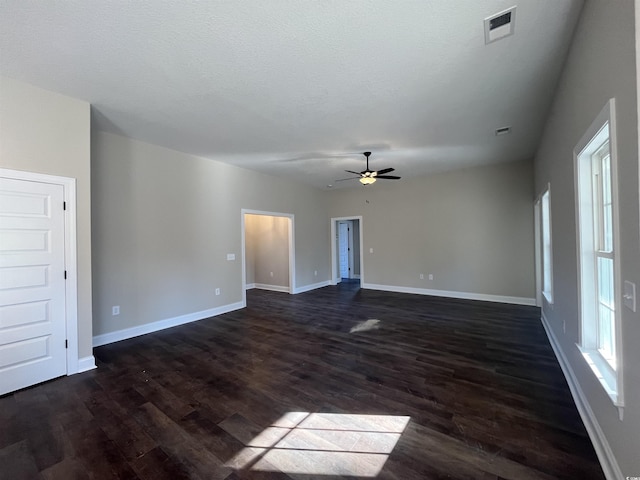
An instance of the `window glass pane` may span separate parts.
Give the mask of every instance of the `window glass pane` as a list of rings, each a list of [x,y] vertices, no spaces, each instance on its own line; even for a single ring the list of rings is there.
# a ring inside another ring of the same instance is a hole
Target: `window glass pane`
[[[598,302],[605,305],[612,310],[614,309],[613,281],[613,260],[609,258],[598,257],[597,262],[598,294]]]
[[[602,163],[601,168],[602,172],[603,192],[603,205],[611,204],[611,183],[610,160],[610,155],[604,155],[601,161]]]
[[[613,249],[612,240],[613,242],[612,215],[612,205],[610,204],[604,206],[603,213],[603,233],[603,240],[602,251],[611,252]]]
[[[601,354],[610,364],[615,370],[615,327],[614,322],[615,318],[614,307],[614,290],[613,267],[613,260],[609,258],[597,257],[598,308],[597,315],[598,343],[597,347]]]
[[[605,154],[601,160],[602,182],[601,190],[602,192],[601,204],[602,212],[601,236],[603,244],[600,247],[603,251],[612,252],[612,204],[611,181],[610,154]]]
[[[599,307],[598,338],[598,349],[603,356],[611,365],[615,370],[615,336],[614,315],[612,311],[604,305],[600,305]]]
[[[542,258],[543,282],[542,289],[546,296],[548,301],[552,302],[552,272],[551,249],[551,236],[550,213],[549,191],[548,190],[541,196],[541,219],[542,249]]]

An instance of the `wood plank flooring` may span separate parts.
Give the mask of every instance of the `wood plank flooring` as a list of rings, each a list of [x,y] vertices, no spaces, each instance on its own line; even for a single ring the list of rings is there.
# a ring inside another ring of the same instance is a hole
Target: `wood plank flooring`
[[[279,479],[318,480],[372,478],[400,480],[425,479],[604,479],[602,471],[541,325],[537,308],[362,290],[346,284],[297,295],[250,290],[246,309],[95,349],[98,370],[56,380],[0,398],[0,478],[5,479]],[[369,319],[369,330],[350,332]]]

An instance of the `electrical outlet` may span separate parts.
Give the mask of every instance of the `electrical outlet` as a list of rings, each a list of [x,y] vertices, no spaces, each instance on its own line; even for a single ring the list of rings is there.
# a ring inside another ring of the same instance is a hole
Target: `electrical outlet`
[[[235,260],[235,254],[231,253],[227,254],[227,259],[228,261],[232,261]]]
[[[370,248],[369,251],[370,254],[374,253],[373,252],[373,248]]]
[[[422,281],[424,278],[424,274],[421,273],[419,276],[419,277]]]
[[[272,272],[270,272],[270,277],[273,277],[274,275],[274,273]]]
[[[220,295],[220,288],[216,288],[215,291],[215,295]]]
[[[317,270],[314,270],[314,276],[317,276]]]
[[[433,280],[434,278],[433,274],[429,274],[428,277],[429,280]]]
[[[120,306],[113,306],[112,309],[112,316],[116,316],[120,314]]]

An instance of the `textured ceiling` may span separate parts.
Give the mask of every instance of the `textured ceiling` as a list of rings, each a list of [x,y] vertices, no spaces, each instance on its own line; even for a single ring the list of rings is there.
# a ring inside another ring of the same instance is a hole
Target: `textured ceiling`
[[[485,46],[483,19],[514,5],[516,0],[324,1],[277,0],[215,1],[67,1],[0,0],[0,74],[92,103],[94,127],[182,151],[301,181],[323,188],[346,175],[343,169],[364,170],[364,156],[344,154],[372,149],[371,168],[396,167],[396,174],[406,177],[467,166],[532,158],[582,4],[582,0],[517,0],[515,34]],[[494,129],[511,125],[512,134],[495,137]],[[359,187],[356,180],[336,183],[336,187]]]

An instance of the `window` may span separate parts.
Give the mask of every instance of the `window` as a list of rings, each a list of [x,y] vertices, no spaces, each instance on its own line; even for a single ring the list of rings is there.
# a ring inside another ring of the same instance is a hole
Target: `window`
[[[550,205],[550,194],[548,188],[541,196],[541,225],[542,265],[542,292],[544,296],[549,303],[553,303],[552,259],[551,228]]]
[[[618,299],[620,281],[618,275],[620,269],[617,254],[617,227],[615,138],[615,102],[611,100],[591,126],[575,150],[577,221],[581,333],[580,348],[586,360],[615,404],[622,405],[622,388],[620,370],[620,316],[617,310],[621,303]]]
[[[593,193],[593,198],[595,257],[595,274],[597,286],[596,300],[597,304],[597,349],[614,370],[616,368],[615,347],[615,327],[614,323],[615,313],[614,303],[613,250],[612,242],[613,238],[611,184],[610,145],[608,139],[592,156],[593,180],[594,184]]]

